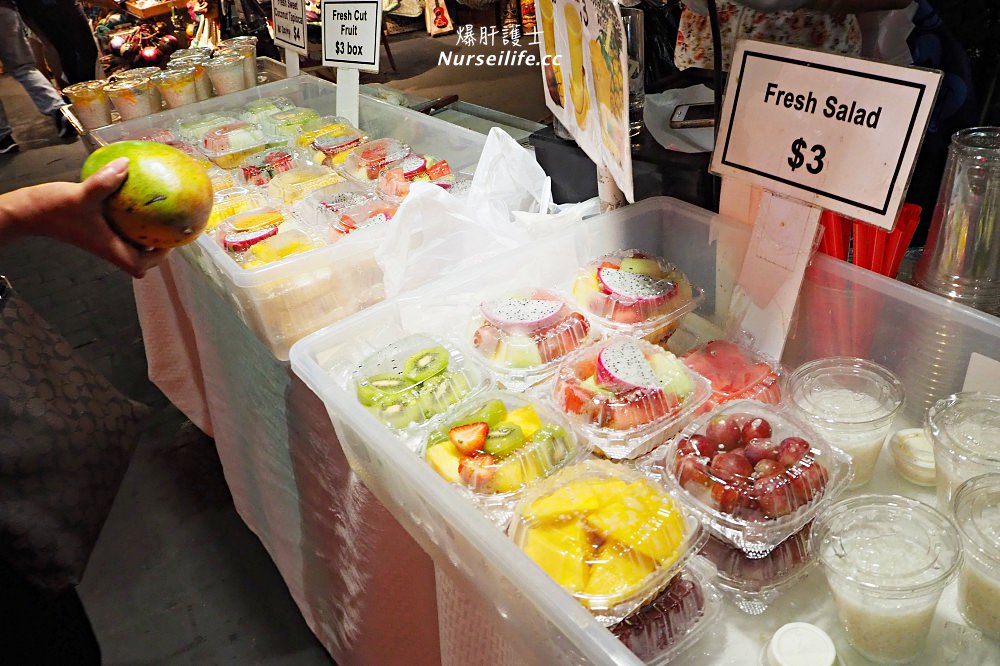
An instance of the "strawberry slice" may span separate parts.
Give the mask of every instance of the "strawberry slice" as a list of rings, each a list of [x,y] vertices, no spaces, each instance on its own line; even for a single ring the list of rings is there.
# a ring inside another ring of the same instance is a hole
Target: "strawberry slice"
[[[494,468],[496,464],[495,458],[491,454],[483,453],[464,457],[459,461],[458,472],[461,479],[470,489],[483,492],[489,490],[489,485],[495,474]],[[485,422],[481,425],[486,426]]]
[[[446,160],[442,160],[427,168],[426,173],[430,180],[437,180],[451,174],[451,169]]]
[[[486,440],[489,430],[488,424],[484,422],[476,422],[468,424],[457,426],[451,429],[448,434],[449,439],[463,455],[470,456],[481,450]]]

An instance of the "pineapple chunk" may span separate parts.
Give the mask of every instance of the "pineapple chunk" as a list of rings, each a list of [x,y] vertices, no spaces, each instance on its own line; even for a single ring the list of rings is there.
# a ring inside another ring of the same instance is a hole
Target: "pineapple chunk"
[[[535,409],[529,405],[509,411],[506,420],[520,426],[526,440],[530,440],[534,435],[536,431],[542,427],[542,423]]]
[[[645,578],[657,568],[656,562],[648,557],[618,542],[611,540],[602,545],[590,567],[590,573],[585,590],[587,595],[605,596],[610,598],[602,601],[601,606],[610,607],[622,601],[636,590]]]
[[[426,458],[428,462],[437,473],[447,481],[451,483],[456,483],[460,482],[458,467],[463,456],[454,445],[454,444],[446,440],[428,448],[426,454]]]
[[[548,524],[532,527],[527,533],[522,547],[525,553],[559,584],[573,592],[583,591],[587,584],[588,568],[587,560],[590,554],[590,545],[589,536],[581,521],[577,520],[563,524]]]

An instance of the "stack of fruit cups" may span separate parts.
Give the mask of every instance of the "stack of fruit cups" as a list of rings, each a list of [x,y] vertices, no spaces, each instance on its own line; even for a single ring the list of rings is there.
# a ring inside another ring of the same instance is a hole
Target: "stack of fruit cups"
[[[149,78],[131,78],[108,84],[104,89],[123,121],[144,117],[160,111],[159,96]]]
[[[402,339],[367,358],[354,375],[353,381],[359,402],[388,427],[401,431],[433,421],[437,418],[446,419],[462,398],[473,398],[487,389],[490,385],[488,377],[449,343],[424,334],[415,334]],[[421,450],[424,442],[421,437],[412,442],[414,451]]]
[[[268,184],[268,196],[274,204],[292,205],[300,201],[313,192],[322,188],[342,181],[343,177],[338,173],[328,168],[307,164],[276,175]]]
[[[590,324],[584,316],[573,309],[561,295],[547,289],[523,288],[504,293],[481,303],[468,328],[468,339],[502,386],[514,391],[523,390],[540,383],[552,376],[563,357],[592,341]]]
[[[528,489],[515,509],[508,532],[512,539],[533,561],[585,607],[606,627],[616,624],[656,597],[697,551],[704,537],[696,518],[659,487],[634,470],[602,460],[588,460],[563,469]]]
[[[693,423],[668,444],[653,452],[647,462],[653,473],[689,507],[702,516],[704,522],[716,536],[756,558],[765,556],[811,521],[841,493],[850,481],[850,461],[847,455],[829,445],[806,424],[786,409],[752,401],[731,401]]]
[[[953,502],[954,517],[962,537],[966,557],[959,579],[959,607],[963,616],[970,624],[994,640],[1000,640],[1000,472],[978,476],[965,482],[957,489]]]
[[[717,571],[716,583],[740,610],[750,615],[759,615],[766,611],[779,595],[807,574],[815,560],[809,549],[810,526],[808,525],[784,541],[764,557],[756,558],[714,536],[710,536],[700,554],[713,563]]]
[[[733,400],[747,399],[776,405],[781,401],[779,364],[763,355],[732,342],[721,340],[714,340],[689,351],[679,357],[686,366],[709,380],[712,388],[712,395],[700,409],[699,414],[708,412],[720,405]]]
[[[63,88],[63,92],[70,100],[73,106],[73,112],[84,128],[89,130],[108,125],[112,122],[110,101],[105,90],[107,83],[104,79],[77,83]]]
[[[206,100],[214,96],[212,85],[207,71],[204,66],[210,58],[208,56],[195,54],[180,58],[171,58],[167,65],[167,69],[181,68],[185,68],[189,67],[194,69],[195,86],[196,96],[199,101]]]
[[[944,509],[950,506],[954,494],[959,485],[970,478],[1000,469],[1000,420],[996,417],[1000,410],[1000,395],[972,392],[954,394],[941,399],[928,410],[924,426],[933,445],[936,469],[937,497],[939,506]]]
[[[610,629],[633,653],[648,664],[667,664],[708,632],[719,618],[722,608],[721,597],[710,581],[712,577],[711,567],[701,558],[695,556],[682,571],[676,575],[659,595]]]
[[[636,250],[622,250],[604,256],[589,263],[580,270],[572,285],[572,294],[582,308],[594,317],[605,331],[624,332],[661,344],[674,332],[682,316],[694,310],[704,297],[704,291],[691,285],[684,273],[660,257],[653,257]]]
[[[240,36],[225,40],[219,43],[219,49],[223,51],[228,50],[233,50],[245,56],[243,63],[244,65],[244,76],[246,88],[251,88],[257,86],[256,52],[257,38],[253,36]]]
[[[172,109],[198,101],[194,67],[174,67],[155,74],[152,79],[167,107]]]
[[[553,399],[558,408],[571,417],[578,429],[595,443],[595,447],[605,456],[616,459],[638,457],[658,446],[683,427],[710,394],[708,381],[689,370],[671,353],[640,339],[624,335],[619,335],[594,345],[584,347],[566,356],[558,368],[553,390]]]
[[[469,492],[497,525],[504,526],[510,518],[514,504],[527,487],[587,455],[589,450],[579,444],[563,416],[544,406],[521,395],[496,391],[488,391],[474,399],[464,401],[447,420],[439,424],[426,439],[425,458],[434,470],[448,482],[459,484]]]
[[[338,168],[343,174],[352,180],[368,185],[374,185],[383,168],[400,161],[407,157],[411,152],[410,147],[395,139],[389,138],[382,138],[360,144],[349,151]]]

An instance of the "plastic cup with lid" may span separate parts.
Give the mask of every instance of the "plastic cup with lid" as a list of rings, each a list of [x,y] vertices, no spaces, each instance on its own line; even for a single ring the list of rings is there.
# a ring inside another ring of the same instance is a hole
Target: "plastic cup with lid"
[[[951,395],[938,401],[929,409],[925,420],[924,427],[933,444],[937,477],[937,494],[939,505],[944,509],[949,506],[956,489],[965,481],[975,476],[1000,470],[1000,396],[983,393],[967,392]]]
[[[976,477],[965,482],[955,492],[953,503],[953,512],[964,546],[966,557],[959,577],[958,594],[960,611],[969,624],[995,640],[1000,640],[1000,472]]]
[[[122,121],[146,116],[160,111],[159,98],[149,78],[133,78],[119,81],[107,85],[105,90],[121,117]]]
[[[761,666],[834,666],[840,663],[833,640],[820,627],[806,622],[791,622],[780,627],[773,635],[765,647],[761,662]]]
[[[204,64],[216,94],[222,95],[243,90],[247,87],[244,76],[243,63],[246,58],[242,53],[226,52],[205,62]]]
[[[892,372],[879,365],[864,359],[848,357],[833,357],[813,361],[802,365],[789,377],[788,398],[797,411],[809,420],[831,445],[842,450],[851,457],[854,473],[850,488],[856,488],[865,484],[871,479],[884,443],[896,416],[903,406],[904,392],[902,383]]]
[[[207,56],[195,53],[178,59],[171,59],[167,65],[167,69],[183,68],[192,67],[195,71],[195,81],[196,93],[199,101],[210,98],[214,95],[211,81],[204,66],[209,59]]]
[[[74,114],[85,129],[93,129],[111,124],[111,104],[105,89],[108,81],[102,80],[96,80],[77,83],[66,87],[63,91],[72,103]]]
[[[253,87],[257,85],[256,53],[257,38],[252,36],[243,36],[225,40],[219,44],[219,49],[226,49],[235,51],[243,54],[246,58],[243,63],[244,69],[244,76],[247,88]]]
[[[177,67],[162,71],[154,75],[152,79],[168,108],[175,108],[193,103],[198,102],[194,67]]]
[[[962,546],[955,522],[929,505],[901,496],[864,495],[840,502],[815,521],[811,533],[812,547],[823,566],[838,612],[840,623],[850,644],[869,660],[883,664],[907,663],[918,657],[923,650],[942,590],[955,578],[962,563]]]

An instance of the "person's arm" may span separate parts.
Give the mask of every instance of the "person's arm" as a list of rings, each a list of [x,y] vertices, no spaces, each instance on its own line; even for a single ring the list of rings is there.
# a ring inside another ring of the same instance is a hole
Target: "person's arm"
[[[104,200],[119,188],[127,177],[128,161],[125,157],[111,162],[82,183],[54,182],[24,188],[0,195],[0,245],[21,237],[32,236],[46,236],[77,246],[116,265],[136,277],[142,277],[148,269],[156,265],[167,254],[166,250],[145,250],[137,248],[115,233],[104,218],[102,210]]]

